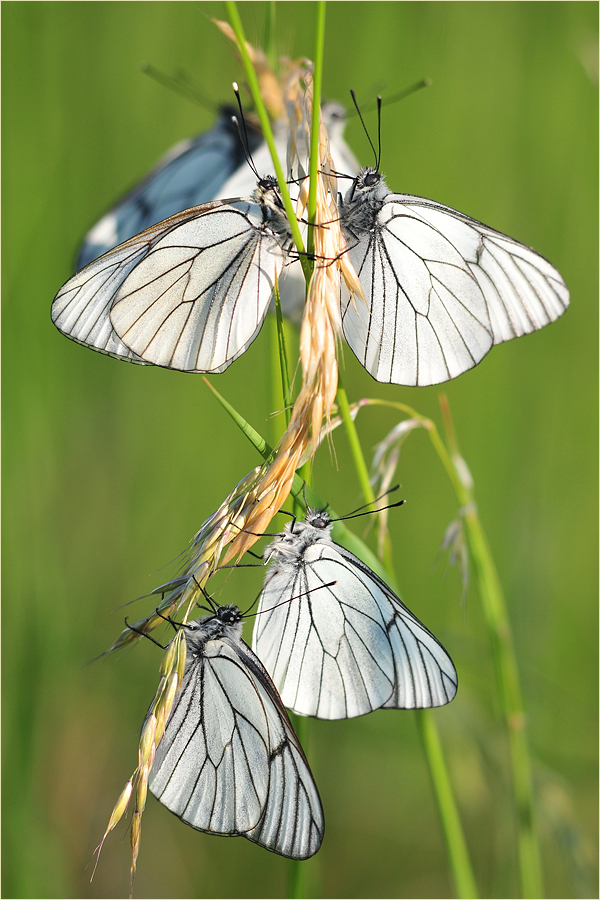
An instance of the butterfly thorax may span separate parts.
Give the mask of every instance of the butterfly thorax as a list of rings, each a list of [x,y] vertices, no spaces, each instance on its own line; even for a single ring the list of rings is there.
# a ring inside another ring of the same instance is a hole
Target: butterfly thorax
[[[233,605],[219,607],[217,614],[210,614],[189,623],[185,630],[188,650],[190,654],[203,655],[205,644],[210,641],[228,638],[235,642],[241,638],[242,632],[241,614],[238,608]]]
[[[269,175],[260,179],[252,196],[254,200],[261,208],[263,217],[263,222],[276,233],[291,238],[291,232],[276,178]]]
[[[362,230],[374,227],[376,217],[384,202],[385,198],[390,192],[382,175],[374,167],[364,167],[359,172],[345,196],[340,212],[342,226]]]
[[[304,522],[293,521],[286,524],[283,532],[276,536],[274,540],[265,548],[264,555],[265,560],[273,559],[277,563],[296,559],[300,562],[307,548],[315,543],[328,539],[332,526],[329,514],[324,510],[315,510],[308,508]]]

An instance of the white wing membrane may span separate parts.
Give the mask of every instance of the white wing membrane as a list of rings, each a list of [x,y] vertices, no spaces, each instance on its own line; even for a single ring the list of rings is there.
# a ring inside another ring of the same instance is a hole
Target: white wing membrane
[[[242,200],[229,203],[216,201],[179,214],[151,228],[90,264],[66,283],[56,297],[52,309],[52,320],[65,335],[94,349],[135,362],[147,363],[192,372],[221,372],[248,347],[257,334],[267,310],[276,274],[280,272],[286,257],[283,238],[264,226],[261,205]]]
[[[95,263],[78,273],[65,284],[58,293],[52,305],[52,320],[58,329],[74,341],[109,355],[140,364],[146,363],[123,344],[114,330],[110,321],[110,312],[116,290],[135,266],[148,253],[148,244],[129,245],[125,244],[110,255],[110,259]]]
[[[273,288],[276,271],[281,270],[284,254],[275,239],[269,240],[248,218],[252,204],[240,204],[241,210],[229,205],[202,215],[201,228],[197,220],[190,221],[166,235],[117,290],[110,315],[112,325],[122,341],[136,353],[154,364],[187,371],[221,372],[242,353],[255,337],[265,317]]]
[[[224,109],[214,129],[172,148],[149,175],[106,214],[87,235],[77,260],[82,269],[61,288],[53,303],[52,320],[66,336],[90,348],[130,362],[161,366],[187,372],[222,372],[251,345],[265,318],[276,277],[286,273],[282,286],[282,307],[287,316],[299,321],[304,304],[305,282],[298,262],[288,257],[292,238],[274,180],[261,177],[256,192],[253,171],[245,162],[239,136],[231,120],[231,110]],[[336,167],[355,172],[357,164],[342,138],[345,113],[335,104],[325,107],[323,116],[332,129],[332,153]],[[269,170],[272,165],[268,148],[257,130],[249,128],[249,144],[259,171]],[[288,122],[279,122],[275,130],[277,151],[282,161],[286,156],[289,133]],[[220,192],[237,200],[211,200]]]
[[[225,638],[207,641],[204,652],[187,667],[183,682],[158,748],[149,781],[150,790],[168,809],[194,828],[223,835],[241,835],[281,855],[299,859],[308,858],[318,850],[323,836],[323,815],[319,797],[306,760],[283,707],[261,663],[243,642],[231,642]]]
[[[450,701],[456,693],[457,677],[452,661],[442,646],[381,580],[357,558],[331,541],[321,540],[302,551],[295,576],[290,577],[290,567],[276,567],[268,574],[260,600],[253,637],[253,648],[263,661],[280,693],[283,703],[297,713],[329,719],[347,718],[365,714],[377,708],[422,708],[442,705]]]
[[[186,674],[179,697],[174,707],[164,736],[158,748],[149,783],[152,793],[169,809],[194,828],[228,834],[242,834],[256,826],[261,816],[268,792],[268,727],[258,694],[235,658],[222,656],[211,663],[190,668]],[[241,691],[244,697],[241,705],[235,694]],[[240,716],[240,705],[245,715]]]
[[[410,385],[429,385],[449,380],[476,365],[494,344],[537,330],[562,315],[568,304],[570,295],[558,271],[545,259],[530,248],[444,205],[412,196],[387,193],[371,224],[375,227],[355,227],[365,222],[364,217],[352,224],[352,203],[346,217],[346,231],[350,246],[350,256],[366,294],[367,305],[352,302],[345,289],[341,300],[344,334],[357,358],[378,381]]]
[[[263,701],[269,727],[271,752],[269,756],[270,770],[269,792],[264,813],[258,825],[244,836],[284,856],[300,859],[310,858],[319,849],[323,836],[324,824],[320,799],[306,759],[280,699],[263,665],[245,644],[244,650],[252,659],[255,676],[263,691]]]

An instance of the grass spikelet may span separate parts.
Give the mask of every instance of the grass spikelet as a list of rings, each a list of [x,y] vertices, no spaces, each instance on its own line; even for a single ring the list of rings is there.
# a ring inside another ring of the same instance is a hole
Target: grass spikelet
[[[99,844],[95,850],[96,858],[90,881],[93,880],[102,848],[107,836],[118,823],[126,811],[130,801],[133,790],[133,779],[130,779],[126,784],[121,793],[113,809],[105,832]]]

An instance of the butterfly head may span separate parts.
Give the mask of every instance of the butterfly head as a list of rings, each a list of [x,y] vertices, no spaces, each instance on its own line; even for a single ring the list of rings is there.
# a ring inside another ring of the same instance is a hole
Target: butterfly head
[[[358,173],[345,197],[345,205],[368,203],[370,204],[380,204],[389,192],[389,190],[381,173],[375,167],[364,167]]]
[[[304,523],[318,529],[324,529],[328,528],[331,522],[331,517],[325,509],[322,510],[312,509],[308,507]]]
[[[212,613],[189,623],[185,630],[189,650],[193,653],[202,655],[204,651],[204,645],[209,641],[225,637],[240,638],[242,631],[242,614],[236,605],[226,605],[218,608],[216,613]]]
[[[311,545],[326,538],[329,534],[331,519],[329,514],[324,510],[315,510],[308,507],[305,522],[294,521],[286,523],[282,532],[265,548],[263,556],[266,561],[274,560],[277,565],[301,565],[304,552]]]
[[[260,204],[264,204],[270,207],[275,207],[277,210],[284,211],[284,207],[280,193],[277,180],[274,176],[266,175],[258,180],[256,189],[254,193],[255,200]]]
[[[234,605],[226,605],[218,608],[216,616],[223,625],[235,625],[241,622],[242,618],[242,614],[238,607]]]

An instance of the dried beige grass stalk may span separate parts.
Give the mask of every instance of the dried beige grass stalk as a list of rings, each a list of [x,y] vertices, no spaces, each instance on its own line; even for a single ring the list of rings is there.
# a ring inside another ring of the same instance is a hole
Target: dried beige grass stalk
[[[185,623],[215,568],[241,556],[264,532],[289,495],[296,471],[307,453],[314,454],[320,440],[324,419],[328,429],[338,383],[337,347],[341,332],[339,296],[341,276],[352,293],[362,297],[361,287],[346,252],[347,247],[338,223],[337,190],[327,133],[321,119],[320,128],[314,243],[315,266],[309,282],[300,338],[302,382],[289,422],[270,462],[253,470],[238,484],[215,513],[207,519],[192,542],[190,563],[181,575],[152,593],[162,595],[155,612],[124,630],[107,652],[123,648],[163,623],[165,618],[180,612]],[[149,774],[185,669],[186,647],[184,632],[180,629],[168,646],[160,667],[160,682],[143,727],[140,740],[138,766],[116,802],[105,833],[97,849],[98,858],[106,837],[126,812],[132,797],[136,797],[131,825],[131,890],[135,873],[141,837],[141,820],[146,801]],[[313,105],[311,62],[288,63],[284,90],[268,67],[263,51],[247,46],[256,67],[265,103],[274,119],[289,113],[291,134],[287,169],[304,177],[306,172]],[[308,179],[304,180],[298,201],[300,210],[308,197]],[[227,37],[236,40],[228,23],[215,22]]]

